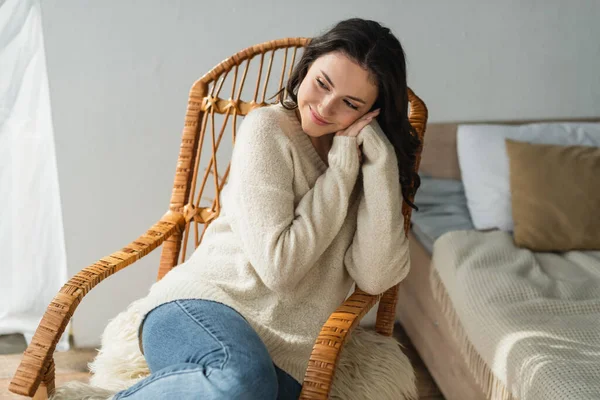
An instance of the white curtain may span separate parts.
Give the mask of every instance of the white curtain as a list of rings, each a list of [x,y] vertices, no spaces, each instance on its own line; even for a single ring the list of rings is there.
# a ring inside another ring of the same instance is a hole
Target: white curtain
[[[51,113],[41,17],[40,0],[0,0],[0,334],[23,333],[29,342],[49,303],[67,279],[66,256]],[[68,348],[66,333],[59,343],[58,349]]]

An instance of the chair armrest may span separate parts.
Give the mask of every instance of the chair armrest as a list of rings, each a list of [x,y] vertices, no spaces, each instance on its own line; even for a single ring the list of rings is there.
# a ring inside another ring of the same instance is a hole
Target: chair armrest
[[[100,282],[117,272],[132,264],[146,255],[159,246],[174,233],[179,232],[185,227],[185,219],[182,214],[169,211],[143,235],[121,250],[101,259],[95,263],[83,269],[69,280],[60,290],[48,307],[37,329],[9,386],[11,392],[30,397],[35,394],[42,379],[47,372],[53,368],[53,355],[56,346],[75,310],[85,295]]]
[[[350,333],[358,324],[362,318],[379,300],[383,295],[370,295],[357,288],[353,294],[329,317],[316,340],[310,357],[301,392],[300,399],[305,400],[328,399],[337,363],[344,345]]]

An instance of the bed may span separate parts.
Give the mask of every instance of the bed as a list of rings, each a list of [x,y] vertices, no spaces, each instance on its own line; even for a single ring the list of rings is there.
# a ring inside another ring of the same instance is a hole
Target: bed
[[[422,187],[416,198],[416,203],[423,211],[413,213],[412,228],[409,234],[412,263],[411,271],[405,280],[400,284],[397,317],[446,399],[514,399],[522,397],[514,395],[514,385],[512,391],[495,379],[492,370],[471,345],[449,301],[445,301],[446,290],[440,283],[443,278],[432,266],[432,252],[437,251],[438,264],[458,262],[445,255],[440,256],[440,242],[449,242],[448,236],[480,238],[484,235],[496,235],[495,240],[508,236],[503,232],[488,232],[484,230],[476,230],[470,218],[462,185],[457,150],[457,124],[430,124],[428,128],[420,172],[423,180]],[[586,349],[594,368],[585,371],[595,371],[600,359],[600,348],[593,346]],[[589,385],[588,391],[582,390],[578,398],[600,398],[600,390],[594,385]],[[600,251],[597,259],[592,257],[588,261],[600,271]],[[592,323],[600,322],[600,314],[591,313]],[[592,302],[593,307],[600,307],[600,296]],[[586,376],[587,382],[594,380],[594,376]],[[511,246],[512,238],[506,241],[505,246]],[[518,381],[518,376],[511,379]],[[600,374],[596,380],[600,382]]]

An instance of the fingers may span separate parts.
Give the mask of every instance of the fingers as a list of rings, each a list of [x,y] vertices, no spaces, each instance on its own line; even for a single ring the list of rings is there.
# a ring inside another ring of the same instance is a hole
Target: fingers
[[[361,130],[365,127],[371,122],[372,118],[367,119],[359,121],[349,128],[349,132],[346,134],[349,136],[355,137],[359,134]]]
[[[357,136],[360,132],[365,127],[379,114],[380,110],[378,109],[368,113],[357,121],[347,129],[348,131],[347,136]]]
[[[373,118],[379,115],[380,111],[380,109],[377,109],[373,111],[366,114],[365,114],[364,118],[365,117],[371,120]]]
[[[381,109],[377,109],[373,111],[368,113],[363,116],[354,122],[354,123],[344,130],[336,133],[336,135],[341,136],[347,136],[354,137],[358,135],[362,129],[370,123],[372,119],[379,115]]]

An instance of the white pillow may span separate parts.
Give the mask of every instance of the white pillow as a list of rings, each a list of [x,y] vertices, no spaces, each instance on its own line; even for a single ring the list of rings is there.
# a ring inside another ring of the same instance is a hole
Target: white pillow
[[[600,147],[600,123],[540,123],[516,126],[500,125],[459,125],[457,133],[457,149],[460,168],[469,210],[475,229],[488,229],[497,228],[504,231],[512,231],[513,227],[509,177],[509,163],[505,143],[506,138],[524,142],[561,145],[583,145]]]

